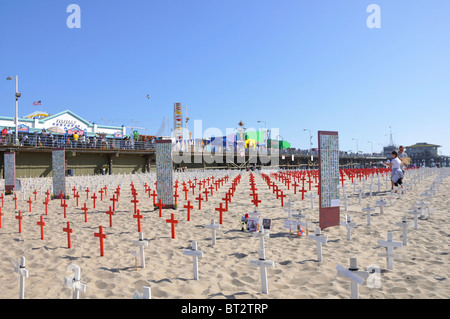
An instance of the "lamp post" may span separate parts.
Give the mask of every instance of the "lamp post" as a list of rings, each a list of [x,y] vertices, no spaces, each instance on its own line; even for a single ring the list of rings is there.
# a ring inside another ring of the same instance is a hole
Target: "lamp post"
[[[312,130],[308,129],[303,129],[303,131],[309,131],[310,139],[310,147],[311,161],[313,161],[312,146]]]
[[[14,76],[16,77],[7,77],[6,80],[11,80],[15,79],[16,84],[15,99],[15,141],[15,145],[19,145],[18,134],[18,100],[20,96],[21,98],[21,93],[18,92],[18,75]]]

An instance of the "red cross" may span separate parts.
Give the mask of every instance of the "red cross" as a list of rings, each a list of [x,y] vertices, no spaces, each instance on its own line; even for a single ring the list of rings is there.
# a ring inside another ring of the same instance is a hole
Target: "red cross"
[[[35,189],[33,193],[35,198],[35,202],[37,200],[37,196],[36,198],[37,194],[37,190]]]
[[[49,200],[49,196],[50,194],[48,189],[45,194],[47,198],[47,200]]]
[[[104,195],[107,196],[107,188],[106,184],[103,188],[104,192]]]
[[[64,198],[64,203],[60,206],[64,208],[64,218],[66,218],[66,208],[69,206],[66,204],[66,200]]]
[[[187,221],[190,221],[190,211],[193,207],[190,203],[190,202],[189,200],[187,205],[183,205],[185,206],[183,207],[187,209]]]
[[[104,244],[103,240],[107,238],[107,235],[103,233],[103,227],[101,226],[99,226],[99,233],[94,233],[94,236],[99,238],[100,240],[100,256],[104,256]]]
[[[220,205],[218,208],[214,208],[216,209],[214,210],[219,212],[219,223],[222,224],[223,220],[223,212],[228,210],[224,208],[222,204],[224,203],[220,203]]]
[[[76,205],[78,208],[79,204],[79,198],[80,196],[78,192],[77,192],[75,196],[74,194],[74,198],[76,198]]]
[[[112,209],[111,211],[111,206],[109,206],[109,210],[105,212],[108,216],[109,214],[110,227],[112,227],[112,216],[114,215],[114,211]]]
[[[212,183],[208,188],[210,189],[211,195],[212,197],[213,195],[214,185],[213,187]]]
[[[113,207],[113,211],[115,211],[115,202],[117,201],[115,195],[113,195],[112,199],[109,200],[113,202],[113,206],[111,207]]]
[[[85,191],[87,194],[87,198],[86,198],[88,201],[89,197],[89,191],[90,193],[89,188],[88,186],[87,189]]]
[[[61,205],[62,205],[64,196],[62,191],[61,190],[59,197],[61,201]]]
[[[131,200],[131,203],[134,203],[134,213],[136,213],[137,209],[137,203],[139,203],[139,202],[136,198],[135,196],[133,200]]]
[[[159,210],[159,217],[162,217],[162,207],[166,206],[164,205],[166,204],[163,204],[161,199],[159,199],[158,204],[155,204],[155,206],[157,206]]]
[[[175,194],[173,196],[175,199],[175,204],[177,204],[177,199],[179,196],[176,191]]]
[[[188,187],[187,189],[187,186],[186,188],[184,184],[183,190],[185,194],[185,200],[187,200]]]
[[[68,247],[69,248],[71,248],[71,239],[70,235],[73,231],[70,227],[70,223],[68,220],[67,225],[67,227],[62,229],[64,230],[63,231],[67,233]]]
[[[171,213],[171,219],[166,219],[166,223],[171,223],[171,228],[172,238],[175,239],[175,224],[178,224],[178,220],[176,220],[174,219],[174,215],[175,214]]]
[[[17,197],[15,192],[14,195],[13,199],[15,202],[15,209],[17,209]]]
[[[205,191],[204,189],[203,194],[205,194],[205,200],[208,201],[208,195],[209,193],[207,189],[205,187]]]
[[[21,212],[19,209],[18,216],[15,216],[15,220],[16,218],[19,222],[19,233],[21,233],[21,221],[23,218],[21,214]]]
[[[201,210],[201,202],[203,199],[201,195],[201,192],[198,197],[194,199],[197,199],[199,203],[199,210]]]
[[[317,187],[317,195],[320,195],[320,183],[316,184],[315,187]]]
[[[43,221],[43,217],[41,214],[40,219],[41,220],[37,222],[37,225],[40,225],[41,231],[41,239],[44,240],[44,229],[43,227],[45,226],[45,222]]]
[[[137,219],[138,227],[138,232],[141,232],[141,220],[143,217],[144,216],[140,214],[140,210],[138,209],[136,213],[137,214],[132,215],[134,216],[132,217]]]
[[[342,184],[342,186],[343,186],[345,179],[343,175],[341,175],[341,179],[340,180]]]
[[[284,192],[280,190],[281,194],[279,196],[281,199],[281,207],[284,207],[284,197],[288,196],[282,193]],[[278,194],[277,195],[278,197]]]
[[[31,212],[32,211],[31,207],[32,201],[30,196],[29,199],[27,202],[29,205],[29,211]]]
[[[302,190],[300,190],[298,191],[302,193],[302,200],[304,200],[304,195],[307,191],[307,189],[306,191],[302,185]]]
[[[100,198],[102,202],[103,200],[103,195],[104,191],[102,187],[99,192],[101,196]]]
[[[86,205],[86,203],[84,203],[84,207],[83,207],[80,209],[84,211],[85,218],[85,222],[87,222],[87,213],[88,209]]]
[[[290,190],[290,184],[292,182],[288,179],[286,179],[285,184],[286,185],[287,183],[287,189]]]
[[[1,204],[2,202],[1,207],[4,207],[4,197],[3,193],[0,194]]]
[[[258,194],[255,194],[255,196],[253,196],[252,203],[257,207],[258,207],[258,203],[261,203],[261,200],[258,199]]]
[[[156,198],[157,194],[155,190],[154,189],[152,193],[153,201],[153,205],[156,206]]]
[[[307,182],[309,185],[309,190],[311,190],[311,184],[314,182],[310,179],[312,178],[310,176],[309,179]]]
[[[274,183],[276,182],[272,182],[272,190],[274,194],[278,189],[278,186]]]
[[[74,186],[72,190],[74,195],[73,195],[75,198],[76,187]]]
[[[194,184],[190,184],[190,188],[192,189],[192,195],[195,195],[194,191],[195,189],[195,185]]]
[[[294,187],[294,194],[296,194],[296,190],[297,186],[300,186],[294,181],[295,182],[291,185]]]

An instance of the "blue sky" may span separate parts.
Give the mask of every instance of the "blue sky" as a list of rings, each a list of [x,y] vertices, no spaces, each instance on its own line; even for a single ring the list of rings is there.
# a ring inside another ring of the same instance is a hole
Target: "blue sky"
[[[339,132],[341,150],[356,150],[356,138],[361,151],[367,152],[376,151],[389,142],[389,129],[391,125],[395,144],[408,145],[421,141],[442,145],[441,154],[450,155],[450,18],[450,2],[446,0],[369,0],[239,0],[130,0],[126,1],[84,0],[23,0],[19,1],[2,1],[0,7],[0,77],[19,74],[19,88],[22,94],[19,107],[19,117],[40,109],[52,114],[68,109],[90,121],[106,124],[146,127],[146,134],[155,134],[164,117],[172,118],[173,102],[180,102],[187,107],[193,129],[193,120],[203,120],[203,129],[215,127],[225,132],[226,128],[234,128],[241,119],[247,127],[265,127],[258,120],[267,121],[267,128],[279,128],[281,136],[297,148],[309,149],[309,135],[303,128],[312,129],[314,146],[317,146],[317,130],[334,130]],[[14,83],[0,79],[0,116],[14,116]],[[73,2],[81,7],[81,29],[69,29],[65,23],[69,15],[65,10]],[[365,23],[369,15],[365,9],[373,3],[381,7],[381,29],[369,29]],[[42,107],[33,107],[32,102],[42,100]]]

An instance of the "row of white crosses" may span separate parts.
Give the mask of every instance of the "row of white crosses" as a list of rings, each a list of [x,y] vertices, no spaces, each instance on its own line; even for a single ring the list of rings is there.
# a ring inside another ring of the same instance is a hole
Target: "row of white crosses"
[[[369,277],[370,273],[369,269],[365,271],[359,270],[357,264],[357,258],[350,258],[350,267],[346,268],[339,264],[336,267],[338,277],[346,277],[350,280],[351,294],[350,293],[351,299],[359,299],[358,290],[358,285],[362,285],[364,281]],[[398,254],[394,253],[394,248],[398,248],[403,246],[402,242],[398,242],[393,240],[392,232],[388,232],[388,237],[386,241],[380,239],[378,243],[381,246],[386,248],[386,252],[378,254],[382,257],[386,257],[387,269],[393,270],[393,266],[394,258],[401,258],[402,256]]]
[[[402,242],[394,241],[392,232],[388,232],[387,236],[387,240],[379,240],[378,244],[386,249],[386,252],[378,254],[382,257],[386,257],[386,268],[390,270],[394,270],[394,259],[402,259],[402,255],[394,252],[394,248],[399,248],[407,245],[407,228],[412,226],[408,222],[406,216],[403,216],[402,221],[394,224],[402,229]],[[369,271],[362,271],[358,270],[356,258],[350,258],[350,266],[348,269],[338,264],[336,268],[338,272],[338,276],[343,276],[349,278],[351,283],[351,298],[354,299],[358,298],[358,285],[361,285],[369,275]],[[347,221],[339,223],[347,228],[347,240],[349,240],[351,231],[355,225],[350,222],[349,216],[345,215]],[[440,184],[443,178],[448,176],[448,169],[445,173],[439,175],[433,183],[434,190],[437,191],[436,184]],[[414,229],[417,229],[417,223],[418,215],[422,213],[418,211],[417,206],[416,206],[413,212],[408,212],[414,215]],[[370,226],[370,214],[375,210],[368,205],[368,206],[362,210],[367,212],[368,226]],[[380,206],[380,213],[383,213],[382,209],[386,206],[386,203],[377,202],[376,206]],[[420,201],[419,206],[423,207],[424,203]],[[427,174],[430,171],[426,171]]]
[[[72,272],[72,274],[64,278],[64,284],[72,290],[72,299],[79,299],[79,293],[86,293],[86,284],[81,283],[81,269],[78,265],[74,264],[70,264],[67,268],[67,272]],[[19,299],[25,299],[25,280],[29,274],[26,268],[25,257],[21,255],[19,263],[16,259],[11,259],[14,266],[14,271],[19,278]],[[142,268],[145,268],[145,262],[144,247],[148,247],[148,241],[143,239],[143,234],[139,232],[139,240],[131,242],[133,246],[137,246],[140,248],[139,253],[132,251],[132,253],[135,257],[140,259]],[[150,287],[143,287],[143,293],[141,294],[136,291],[134,295],[134,299],[151,299],[151,292]]]

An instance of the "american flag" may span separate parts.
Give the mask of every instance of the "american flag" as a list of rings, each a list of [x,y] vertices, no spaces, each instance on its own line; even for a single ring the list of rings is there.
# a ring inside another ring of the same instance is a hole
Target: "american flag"
[[[34,103],[33,101],[33,106],[41,106],[42,105],[41,101],[35,101]]]

